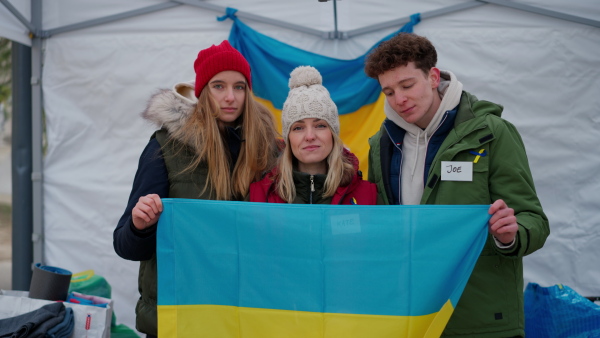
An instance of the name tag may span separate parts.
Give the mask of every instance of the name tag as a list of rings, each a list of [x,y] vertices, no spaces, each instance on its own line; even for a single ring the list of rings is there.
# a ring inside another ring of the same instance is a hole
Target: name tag
[[[472,181],[473,177],[473,163],[471,162],[446,161],[442,161],[441,176],[441,181]]]

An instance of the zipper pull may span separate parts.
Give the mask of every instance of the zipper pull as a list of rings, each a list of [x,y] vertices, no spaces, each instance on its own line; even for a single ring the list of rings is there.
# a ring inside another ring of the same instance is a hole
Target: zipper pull
[[[315,192],[314,183],[314,177],[312,174],[310,177],[311,192]]]

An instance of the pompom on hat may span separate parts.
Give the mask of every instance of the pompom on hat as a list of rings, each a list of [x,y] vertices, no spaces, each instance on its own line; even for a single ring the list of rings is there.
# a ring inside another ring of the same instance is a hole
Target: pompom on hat
[[[290,91],[283,107],[282,114],[282,130],[283,138],[287,141],[290,128],[294,122],[307,118],[316,118],[325,120],[336,134],[339,135],[340,127],[337,107],[331,98],[329,92],[322,84],[322,77],[318,70],[310,66],[299,66],[292,71],[290,75],[289,84]]]
[[[224,40],[221,44],[212,46],[200,51],[194,63],[194,69],[196,74],[195,89],[195,96],[199,97],[200,93],[213,76],[223,71],[231,70],[239,72],[244,75],[251,90],[252,87],[251,82],[251,72],[250,65],[241,53],[230,45],[228,41]]]

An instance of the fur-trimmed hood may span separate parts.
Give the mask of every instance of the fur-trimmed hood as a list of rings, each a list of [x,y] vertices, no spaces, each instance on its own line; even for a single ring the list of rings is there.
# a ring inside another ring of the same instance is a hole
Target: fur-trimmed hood
[[[178,83],[174,85],[172,89],[161,89],[150,97],[147,107],[141,114],[143,118],[153,123],[159,128],[164,128],[170,133],[180,129],[186,124],[190,116],[194,111],[198,100],[194,94],[194,81],[190,82]]]

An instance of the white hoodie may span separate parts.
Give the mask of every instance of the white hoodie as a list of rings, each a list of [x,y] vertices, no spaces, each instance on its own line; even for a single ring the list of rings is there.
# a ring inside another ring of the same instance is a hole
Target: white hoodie
[[[434,116],[429,124],[424,130],[414,124],[406,123],[393,109],[386,100],[384,104],[384,111],[387,118],[406,131],[402,145],[402,156],[400,184],[400,196],[401,204],[408,205],[419,205],[424,189],[424,177],[425,161],[428,143],[431,137],[438,128],[445,112],[453,109],[459,104],[463,86],[456,78],[454,74],[448,71],[440,71],[440,75],[441,79],[438,88],[438,93],[442,100],[439,107]]]

